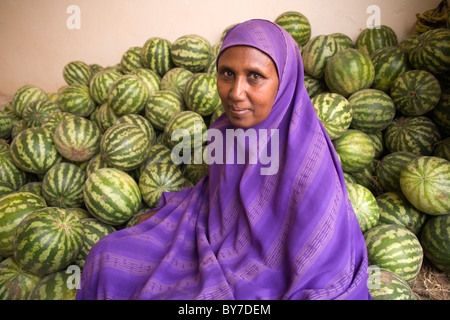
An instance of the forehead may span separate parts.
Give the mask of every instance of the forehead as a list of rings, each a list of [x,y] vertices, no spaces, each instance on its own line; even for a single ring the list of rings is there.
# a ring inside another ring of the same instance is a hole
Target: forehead
[[[256,48],[249,46],[233,46],[224,50],[220,55],[217,62],[219,68],[225,66],[230,67],[234,66],[235,67],[243,66],[251,68],[258,68],[263,69],[274,68],[276,71],[277,67],[271,57],[262,51]]]

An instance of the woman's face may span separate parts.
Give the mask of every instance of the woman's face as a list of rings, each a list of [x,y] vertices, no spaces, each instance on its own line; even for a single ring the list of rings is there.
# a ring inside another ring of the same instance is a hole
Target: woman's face
[[[225,50],[219,58],[218,63],[217,87],[225,112],[234,126],[248,128],[260,123],[269,115],[275,100],[277,94],[279,81],[276,67],[271,58],[261,51],[255,48],[247,46],[234,46]]]

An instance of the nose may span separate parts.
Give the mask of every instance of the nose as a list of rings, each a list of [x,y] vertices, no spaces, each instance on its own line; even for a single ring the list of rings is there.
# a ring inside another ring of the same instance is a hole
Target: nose
[[[229,93],[229,97],[231,100],[236,102],[244,99],[246,94],[246,85],[245,78],[241,77],[236,77],[235,81],[234,81],[230,91]]]

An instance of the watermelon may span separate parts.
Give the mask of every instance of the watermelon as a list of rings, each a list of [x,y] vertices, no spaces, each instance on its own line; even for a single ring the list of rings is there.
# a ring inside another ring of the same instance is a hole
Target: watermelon
[[[57,103],[46,100],[36,100],[38,101],[33,101],[28,104],[25,108],[23,112],[22,117],[26,122],[28,127],[34,127],[41,126],[45,119],[51,115],[55,113],[61,112],[61,111]]]
[[[92,216],[105,223],[113,226],[122,224],[129,220],[138,210],[142,200],[141,192],[137,183],[131,176],[124,171],[113,168],[100,168],[90,174],[85,183],[83,190],[84,199],[86,207]]]
[[[148,93],[149,96],[154,93],[160,90],[161,78],[158,74],[158,73],[152,70],[144,68],[138,68],[131,71],[130,74],[138,76],[143,82],[147,89]]]
[[[379,209],[380,216],[379,220],[379,224],[394,224],[402,226],[408,229],[418,237],[427,218],[426,214],[418,210],[413,206],[412,206],[401,192],[386,192],[377,196],[376,199]]]
[[[15,137],[20,133],[26,129],[28,129],[28,127],[25,120],[23,119],[13,123],[13,125],[11,133],[11,138],[13,141]]]
[[[352,121],[353,113],[348,100],[340,94],[327,92],[318,94],[310,99],[317,115],[331,140],[334,140],[338,138],[347,131]]]
[[[83,267],[87,256],[89,253],[93,245],[105,236],[112,233],[116,231],[114,227],[108,224],[102,222],[95,218],[86,218],[81,220],[84,228],[85,236],[85,240],[83,245],[75,261],[78,266]]]
[[[345,50],[339,51],[329,59],[325,68],[324,78],[327,85],[331,92],[339,93],[345,97],[347,97],[357,91],[371,87],[375,76],[375,70],[372,61],[367,53],[357,49],[347,49]]]
[[[202,116],[195,112],[188,110],[176,114],[169,120],[164,130],[162,139],[164,145],[165,145],[172,150],[176,145],[179,149],[188,150],[191,152],[195,149],[202,146],[206,142],[207,128],[206,124]]]
[[[84,206],[84,203],[82,189],[86,179],[86,175],[84,171],[74,164],[62,162],[55,165],[46,172],[42,181],[42,194],[49,206],[54,206],[62,208],[71,208]]]
[[[63,77],[68,85],[80,84],[82,85],[89,86],[90,81],[93,75],[92,70],[89,65],[82,61],[71,61],[64,66],[63,71]]]
[[[389,93],[393,82],[401,75],[410,70],[408,57],[406,53],[396,46],[389,46],[380,48],[373,52],[370,56],[374,66],[375,72],[375,76],[372,88],[380,90]]]
[[[113,82],[108,93],[108,105],[114,112],[119,117],[127,114],[134,113],[138,114],[142,112],[149,97],[149,93],[146,85],[140,77],[134,74],[124,74]]]
[[[151,146],[148,158],[143,162],[139,168],[140,175],[147,165],[155,163],[173,163],[171,156],[171,150],[167,147],[165,145],[159,144],[155,144]]]
[[[47,206],[44,198],[34,193],[23,191],[18,191],[5,195],[0,198],[0,256],[9,256],[13,254],[13,240],[15,231],[20,222],[28,215],[34,211],[44,208]]]
[[[152,37],[147,40],[142,47],[141,58],[142,65],[146,68],[155,71],[161,77],[167,72],[171,69],[175,67],[171,57],[171,49],[172,45],[171,42],[166,39],[158,37]]]
[[[14,119],[21,120],[16,115],[10,112],[4,110],[0,110],[0,139],[8,139],[11,137],[12,127],[13,129],[13,124],[16,120]]]
[[[139,167],[141,163],[145,160],[148,154],[151,143],[147,134],[139,126],[128,123],[120,123],[109,128],[103,135],[100,142],[100,152],[103,159],[109,167],[111,167],[126,171],[134,170]]]
[[[96,63],[92,64],[89,64],[90,69],[91,68],[93,75],[94,75],[99,72],[105,70],[105,68],[98,64],[94,64]]]
[[[92,172],[93,172],[98,169],[108,167],[107,163],[106,162],[102,157],[102,155],[103,154],[99,153],[95,155],[89,160],[89,161],[85,171],[88,178]]]
[[[54,137],[54,144],[59,153],[65,158],[72,161],[84,161],[89,160],[92,156],[98,152],[100,144],[101,132],[98,126],[91,120],[81,117],[72,117],[58,124],[55,130]]]
[[[28,298],[28,300],[75,300],[77,291],[77,288],[74,286],[69,286],[71,279],[72,275],[65,270],[61,270],[47,275],[41,279],[33,289]]]
[[[142,53],[142,48],[140,47],[135,46],[130,48],[124,52],[121,58],[120,65],[124,73],[128,73],[136,69],[141,68],[143,67],[141,59]]]
[[[224,113],[224,110],[223,105],[220,105],[219,108],[217,108],[211,116],[210,119],[210,123],[208,124],[212,125],[212,123]]]
[[[152,125],[152,126],[158,130],[163,131],[169,120],[176,114],[186,109],[185,100],[178,94],[173,91],[169,90],[160,90],[150,96],[147,103],[145,107],[145,116]]]
[[[431,261],[434,266],[446,273],[450,273],[450,214],[438,216],[432,218],[426,222],[420,237],[425,256]]]
[[[128,114],[121,117],[114,123],[115,125],[122,124],[132,124],[140,128],[146,135],[150,144],[154,143],[156,139],[156,134],[154,129],[152,125],[149,120],[142,116],[137,114]]]
[[[10,257],[0,262],[0,300],[28,300],[29,295],[42,278],[42,276],[29,272],[22,267],[15,261],[13,257]]]
[[[414,293],[409,284],[403,279],[395,273],[389,270],[381,268],[377,266],[371,265],[369,268],[369,277],[368,286],[371,297],[374,300],[418,300]]]
[[[171,48],[171,55],[173,63],[178,67],[184,68],[194,73],[204,71],[210,59],[210,55],[211,45],[207,39],[199,35],[191,34],[187,34],[189,35],[184,35],[175,40]]]
[[[95,110],[96,106],[95,102],[92,98],[90,94],[89,87],[85,85],[81,84],[74,84],[68,86],[63,89],[58,98],[58,104],[61,110],[62,111],[71,113],[81,117],[87,117]]]
[[[329,35],[336,41],[337,47],[337,51],[354,48],[354,43],[352,39],[347,35],[346,34],[337,32],[338,33],[333,33]]]
[[[303,47],[311,38],[311,25],[309,21],[306,16],[299,12],[293,11],[286,11],[279,15],[274,21],[277,24],[284,28],[294,39],[297,43],[299,47]]]
[[[390,96],[384,92],[379,90],[370,88],[371,89],[364,89],[356,92],[348,98],[349,105],[353,112],[351,127],[365,132],[366,133],[373,133],[381,131],[388,127],[396,115],[396,107]]]
[[[413,153],[400,151],[387,154],[381,159],[378,165],[375,170],[375,174],[380,184],[385,191],[401,191],[400,182],[400,175],[401,171],[406,164],[417,156]]]
[[[59,123],[67,119],[72,117],[76,117],[76,115],[68,112],[57,112],[59,113],[54,113],[50,115],[45,119],[41,125],[41,127],[49,129],[52,133],[53,134],[57,127]]]
[[[175,67],[167,72],[161,79],[160,88],[162,90],[169,90],[173,91],[181,96],[184,94],[184,88],[187,81],[193,74],[192,72],[184,68],[179,67]]]
[[[373,28],[367,28],[362,31],[358,36],[355,42],[355,47],[365,52],[370,55],[378,49],[389,46],[394,46],[398,45],[398,38],[395,32],[391,27],[385,25],[381,25]]]
[[[380,159],[383,157],[385,149],[383,134],[382,130],[377,132],[369,133],[368,134],[374,144],[375,150],[375,159]]]
[[[407,282],[410,283],[416,278],[420,271],[423,260],[423,249],[416,235],[404,227],[392,224],[384,224],[373,227],[364,234],[368,253],[369,265],[375,265],[381,268],[389,270],[395,273]]]
[[[411,204],[419,210],[430,215],[444,215],[450,213],[450,162],[441,158],[430,156],[422,156],[412,159],[402,170],[400,176],[400,184],[402,192]]]
[[[96,122],[101,132],[103,133],[116,123],[116,122],[119,118],[109,106],[108,103],[105,103],[98,108],[97,118]]]
[[[437,127],[432,120],[425,116],[399,116],[393,120],[384,132],[384,138],[387,150],[391,153],[401,151],[410,152],[419,155],[425,156],[430,155],[433,151],[435,144],[441,140],[441,135]]]
[[[334,38],[330,36],[326,35],[318,35],[309,40],[303,49],[302,54],[302,59],[304,67],[304,71],[308,74],[314,78],[319,79],[323,78],[325,70],[326,65],[329,59],[336,53],[338,49],[337,44]]]
[[[40,100],[48,100],[48,94],[44,90],[37,86],[28,84],[23,86],[16,91],[13,96],[12,101],[12,110],[17,116],[22,117],[24,109],[30,102]]]
[[[53,141],[52,132],[48,129],[40,127],[35,127],[33,128],[29,128],[19,133],[11,143],[10,150],[12,158],[17,167],[29,173],[43,174],[54,165],[62,160],[61,156],[58,152]]]
[[[446,136],[450,136],[450,92],[448,93],[443,93],[439,102],[437,106],[433,110],[431,114],[432,119],[442,133],[442,134]]]
[[[28,271],[42,275],[46,275],[64,269],[74,261],[83,243],[85,237],[83,227],[79,219],[74,215],[56,207],[47,207],[35,211],[24,218],[18,226],[16,230],[13,243],[14,257],[18,263]]]
[[[139,181],[139,188],[141,191],[144,202],[151,208],[155,208],[159,201],[163,192],[176,191],[183,189],[191,184],[184,176],[179,166],[174,164],[162,163],[153,163],[146,166],[142,172]]]
[[[346,186],[348,196],[353,208],[360,226],[361,230],[363,233],[377,225],[380,216],[379,211],[378,205],[375,197],[369,189],[357,183],[347,183]]]
[[[379,162],[377,159],[373,159],[371,163],[365,168],[362,171],[351,173],[357,183],[363,186],[369,190],[375,197],[384,191],[383,190],[377,179],[375,175],[375,170]]]
[[[413,69],[425,70],[436,76],[450,72],[450,30],[446,29],[433,29],[428,31],[427,31],[418,36],[415,42],[415,47],[409,51],[409,60]]]
[[[417,47],[417,38],[418,38],[420,34],[418,32],[414,32],[409,34],[400,42],[398,46],[400,50],[401,50],[408,55],[408,63],[409,61],[409,52]]]
[[[29,182],[25,184],[16,191],[21,191],[30,192],[42,197],[42,182],[38,181],[32,181],[34,182]]]
[[[7,182],[0,180],[0,199],[3,196],[8,194],[14,191],[15,191],[11,184]]]
[[[16,190],[26,183],[26,176],[25,172],[18,167],[15,163],[10,154],[11,151],[7,150],[3,152],[0,151],[0,181],[10,184],[14,191]]]
[[[111,86],[115,80],[122,76],[121,72],[114,68],[107,68],[95,74],[92,78],[89,87],[90,93],[92,98],[96,104],[101,105],[107,102],[108,98],[108,93]]]
[[[395,104],[398,111],[407,116],[418,116],[423,115],[433,110],[437,105],[440,99],[441,93],[441,88],[439,82],[431,73],[421,70],[410,70],[401,75],[392,83],[391,92],[390,94]]]
[[[449,161],[450,161],[450,137],[447,138],[439,142],[436,146],[434,150],[432,155],[438,157],[445,159]]]
[[[354,173],[362,171],[366,167],[371,164],[375,155],[375,147],[370,137],[365,133],[359,130],[353,129],[349,129],[337,139],[332,142],[339,157],[343,171],[350,173]]]
[[[316,79],[312,77],[305,73],[304,78],[304,84],[308,93],[309,97],[312,98],[321,93],[325,91],[325,86],[322,80],[320,79]]]
[[[217,90],[217,78],[211,74],[205,73],[196,73],[188,79],[186,83],[183,97],[186,104],[187,109],[196,112],[202,116],[207,116],[212,114],[221,104],[221,100]]]

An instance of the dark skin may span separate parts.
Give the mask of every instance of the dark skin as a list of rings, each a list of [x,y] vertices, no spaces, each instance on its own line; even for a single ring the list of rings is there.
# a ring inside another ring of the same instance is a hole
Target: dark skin
[[[234,126],[241,128],[248,128],[257,125],[267,118],[270,113],[276,97],[278,90],[279,81],[276,66],[270,57],[261,51],[255,48],[247,46],[234,46],[225,50],[219,57],[218,64],[217,88],[226,114]],[[148,213],[142,214],[138,219],[136,225],[148,219],[158,211],[155,210]]]

